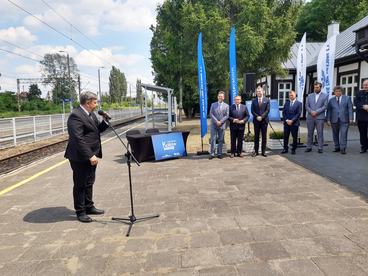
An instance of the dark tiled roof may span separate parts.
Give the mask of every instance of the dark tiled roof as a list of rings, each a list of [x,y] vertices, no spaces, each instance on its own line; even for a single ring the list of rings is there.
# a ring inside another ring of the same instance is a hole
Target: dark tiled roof
[[[283,63],[283,68],[288,69],[296,69],[297,65],[297,57],[299,45],[301,43],[294,43],[291,49],[290,57],[287,61]],[[315,43],[307,43],[306,47],[307,53],[307,57],[308,67],[309,65],[309,61],[313,60],[316,55],[317,57],[320,50],[324,43],[321,43],[317,42]]]
[[[353,46],[355,43],[355,35],[354,31],[368,25],[368,15],[358,22],[351,26],[347,29],[342,32],[337,36],[336,43],[336,50],[335,59],[338,59],[350,56],[355,55],[355,47]],[[320,50],[324,43],[307,43],[307,59],[308,67],[313,66],[317,64],[318,55]],[[283,63],[283,68],[288,69],[296,69],[297,55],[299,43],[295,43],[291,49],[290,57],[287,61]],[[308,40],[308,33],[307,38]]]

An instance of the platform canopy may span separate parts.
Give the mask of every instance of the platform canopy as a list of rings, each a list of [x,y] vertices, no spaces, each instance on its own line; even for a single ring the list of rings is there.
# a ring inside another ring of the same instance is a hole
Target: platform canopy
[[[167,94],[168,98],[168,131],[171,131],[172,129],[172,99],[173,89],[171,88],[163,87],[150,84],[146,84],[142,83],[141,86],[145,91],[145,98],[147,98],[147,91],[156,92],[160,93]],[[148,114],[147,101],[145,101],[145,108],[146,126],[146,130],[147,128],[148,118]]]

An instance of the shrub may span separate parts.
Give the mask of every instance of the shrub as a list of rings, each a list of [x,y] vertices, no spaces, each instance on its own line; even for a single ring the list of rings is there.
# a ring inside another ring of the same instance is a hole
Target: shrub
[[[283,139],[283,135],[284,135],[283,131],[277,131],[273,132],[272,130],[269,135],[270,139]]]

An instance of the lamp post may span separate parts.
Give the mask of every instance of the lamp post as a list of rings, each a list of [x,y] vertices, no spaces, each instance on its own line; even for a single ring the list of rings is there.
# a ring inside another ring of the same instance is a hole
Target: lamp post
[[[99,92],[99,96],[100,100],[99,105],[99,109],[101,109],[102,101],[101,89],[100,78],[100,69],[102,69],[105,67],[99,67],[98,70],[98,78]]]

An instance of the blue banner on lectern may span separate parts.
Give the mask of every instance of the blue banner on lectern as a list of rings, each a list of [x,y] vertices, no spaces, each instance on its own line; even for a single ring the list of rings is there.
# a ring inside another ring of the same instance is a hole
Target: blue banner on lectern
[[[182,156],[186,156],[186,152],[183,139],[183,136],[181,132],[172,133],[152,135],[151,137],[155,156],[155,160],[162,160],[180,157]]]
[[[281,120],[280,115],[279,107],[278,102],[279,101],[275,99],[271,99],[270,101],[270,105],[269,120],[272,121],[279,121]]]

